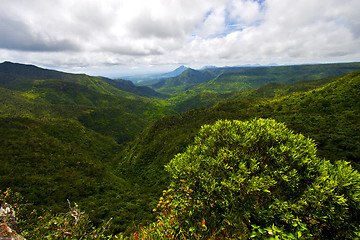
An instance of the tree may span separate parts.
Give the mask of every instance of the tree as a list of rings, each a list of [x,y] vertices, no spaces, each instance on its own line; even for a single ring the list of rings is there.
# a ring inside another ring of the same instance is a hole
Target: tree
[[[185,152],[175,156],[165,168],[172,176],[172,183],[158,204],[159,218],[157,226],[172,237],[183,239],[203,238],[210,239],[228,238],[245,239],[251,238],[260,239],[268,238],[285,239],[352,239],[359,237],[360,207],[360,174],[344,161],[339,161],[333,164],[316,156],[316,147],[313,141],[300,134],[295,134],[283,124],[270,119],[255,119],[247,122],[220,120],[213,125],[204,125],[195,139],[194,144],[190,145]]]

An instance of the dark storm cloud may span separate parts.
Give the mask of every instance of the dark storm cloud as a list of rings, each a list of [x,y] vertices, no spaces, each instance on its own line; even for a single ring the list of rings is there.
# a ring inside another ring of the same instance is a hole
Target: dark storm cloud
[[[33,33],[29,27],[23,22],[18,21],[10,19],[5,16],[0,16],[0,48],[4,49],[24,51],[42,52],[53,51],[70,51],[79,50],[79,47],[71,41],[64,39],[56,39],[52,37],[45,34]]]
[[[186,64],[190,66],[209,65],[230,65],[279,63],[277,64],[347,61],[358,61],[360,57],[360,18],[358,12],[360,0],[325,0],[321,1],[307,0],[181,0],[108,0],[104,1],[94,0],[0,0],[0,56],[5,60],[24,62],[50,64],[59,64],[68,68],[82,66],[95,69],[101,66],[113,65],[127,66],[131,69],[139,69],[145,66],[162,66],[166,64]]]

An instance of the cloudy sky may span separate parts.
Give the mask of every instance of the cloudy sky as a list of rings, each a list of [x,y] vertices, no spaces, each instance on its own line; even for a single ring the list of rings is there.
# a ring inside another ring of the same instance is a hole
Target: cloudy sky
[[[354,0],[50,0],[0,0],[0,61],[9,61],[33,64],[43,67],[72,72],[82,72],[92,75],[99,75],[112,77],[147,72],[159,72],[171,70],[181,65],[197,68],[208,65],[227,66],[254,64],[293,64],[360,61],[360,0]]]

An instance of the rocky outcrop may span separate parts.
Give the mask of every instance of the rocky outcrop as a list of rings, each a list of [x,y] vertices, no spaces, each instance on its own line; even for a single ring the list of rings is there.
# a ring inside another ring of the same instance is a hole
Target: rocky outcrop
[[[25,238],[16,233],[15,229],[16,229],[17,224],[15,216],[15,212],[12,206],[9,204],[5,202],[0,200],[0,239],[3,240],[24,240]]]
[[[24,238],[18,234],[13,230],[5,223],[0,223],[0,239],[3,240],[25,240],[25,238]]]

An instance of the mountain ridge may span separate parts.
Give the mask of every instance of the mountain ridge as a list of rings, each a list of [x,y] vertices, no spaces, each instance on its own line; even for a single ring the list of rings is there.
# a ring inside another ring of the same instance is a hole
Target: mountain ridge
[[[133,179],[135,183],[144,185],[144,195],[152,195],[157,199],[165,187],[169,177],[164,170],[163,166],[178,153],[185,151],[186,147],[192,142],[195,135],[204,124],[212,124],[219,119],[234,119],[243,121],[255,118],[272,118],[279,122],[283,122],[296,133],[300,133],[315,140],[318,146],[318,155],[332,161],[339,159],[349,160],[355,168],[360,169],[360,138],[358,122],[360,121],[359,108],[360,98],[360,71],[356,71],[313,89],[303,92],[295,92],[273,99],[253,98],[245,97],[230,101],[221,102],[212,107],[193,109],[178,115],[168,116],[157,121],[145,129],[140,136],[119,155],[120,168],[124,166],[132,166],[128,173],[123,175]],[[151,189],[152,193],[145,189]]]
[[[360,69],[360,62],[354,62],[352,63],[337,63],[333,64],[305,65],[274,66],[258,67],[234,67],[210,69],[199,71],[198,75],[185,76],[185,72],[175,78],[167,79],[161,84],[149,86],[157,91],[168,94],[170,94],[170,101],[176,103],[186,100],[204,92],[221,93],[229,93],[235,91],[242,91],[257,87],[267,83],[274,82],[291,83],[296,81],[322,79],[323,78],[343,75]],[[201,74],[211,74],[213,78],[202,81],[196,77],[203,75]]]
[[[155,83],[163,79],[165,79],[178,76],[179,75],[184,71],[188,69],[189,68],[183,65],[170,72],[163,73],[147,74],[138,75],[130,76],[126,76],[121,78],[128,80],[129,80],[135,83],[140,86],[150,85]]]
[[[294,81],[272,82],[274,74],[270,68],[253,70],[252,75],[246,75],[267,84],[245,91],[219,93],[208,91],[200,92],[200,99],[183,98],[178,101],[186,106],[177,105],[182,113],[178,114],[168,108],[177,107],[164,100],[152,97],[140,96],[133,92],[121,92],[106,82],[106,78],[79,75],[73,82],[70,78],[60,79],[42,79],[35,76],[33,80],[19,74],[15,78],[13,88],[6,88],[0,84],[0,130],[1,134],[0,155],[2,166],[0,170],[0,184],[23,193],[24,197],[35,203],[37,208],[45,208],[60,212],[67,199],[80,203],[93,221],[99,224],[101,219],[113,217],[113,232],[129,232],[136,225],[155,220],[155,216],[152,212],[162,192],[169,182],[169,176],[164,172],[164,167],[176,154],[184,151],[204,124],[211,124],[220,119],[228,119],[247,120],[255,118],[271,118],[284,123],[296,133],[300,133],[313,139],[318,144],[318,155],[332,161],[339,159],[350,161],[353,166],[359,169],[360,149],[359,116],[360,102],[360,71],[356,71],[341,77],[332,77],[318,80],[296,81],[312,74],[318,77],[325,76],[320,74],[325,69],[304,73],[284,69],[284,77],[291,76]],[[224,82],[234,80],[228,76],[237,78],[250,69],[244,68],[207,69],[202,76],[222,76]],[[190,78],[183,81],[169,82],[169,86],[180,89],[184,87],[183,82],[194,84]],[[184,75],[199,74],[198,70],[189,69]],[[191,96],[193,88],[185,89],[183,93]],[[261,80],[266,71],[270,71],[269,79]],[[133,85],[126,81],[121,83],[132,89]],[[211,106],[192,109],[204,103]],[[329,71],[338,74],[336,65],[331,65],[335,68]],[[357,67],[359,63],[354,63],[347,71]],[[199,84],[207,84],[217,77]],[[35,72],[39,69],[30,67],[30,71]]]
[[[137,87],[130,81],[123,80],[121,81],[117,81],[103,77],[96,77],[83,74],[76,74],[63,72],[55,70],[41,68],[34,65],[15,63],[7,61],[0,63],[0,86],[12,89],[18,89],[31,88],[36,80],[58,80],[80,84],[93,89],[101,93],[116,95],[134,98],[133,94],[144,97],[151,97],[160,96],[162,95],[147,87]]]

